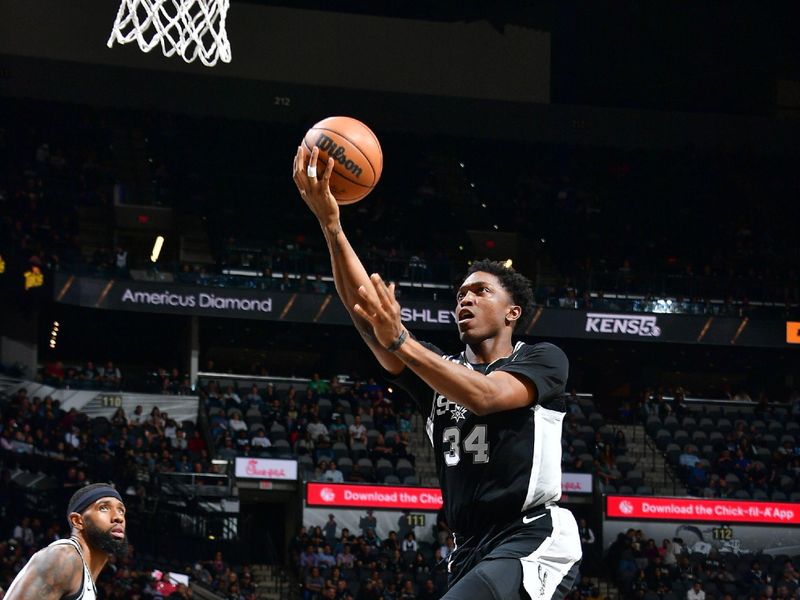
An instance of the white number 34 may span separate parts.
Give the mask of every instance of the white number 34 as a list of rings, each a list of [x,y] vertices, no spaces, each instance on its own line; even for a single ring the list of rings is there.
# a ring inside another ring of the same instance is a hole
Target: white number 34
[[[463,441],[463,451],[473,455],[473,464],[489,463],[489,445],[487,441],[487,426],[484,424],[476,424]],[[449,450],[444,452],[444,458],[447,466],[455,466],[461,461],[461,431],[456,427],[449,427],[443,430],[443,441],[449,444]]]

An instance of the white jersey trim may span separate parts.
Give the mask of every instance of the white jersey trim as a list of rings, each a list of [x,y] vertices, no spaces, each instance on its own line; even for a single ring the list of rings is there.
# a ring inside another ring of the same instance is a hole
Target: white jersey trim
[[[547,409],[538,404],[532,409],[534,413],[533,440],[533,453],[531,470],[526,498],[520,512],[525,512],[532,507],[559,500],[561,496],[561,448],[562,426],[565,413]],[[546,453],[549,462],[543,467],[543,457]]]

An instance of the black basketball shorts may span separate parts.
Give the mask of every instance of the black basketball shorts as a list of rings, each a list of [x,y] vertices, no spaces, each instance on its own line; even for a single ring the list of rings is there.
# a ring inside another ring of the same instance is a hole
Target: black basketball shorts
[[[582,552],[577,524],[571,512],[555,505],[535,508],[502,527],[494,528],[482,537],[473,536],[461,541],[459,534],[455,536],[456,546],[448,559],[449,589],[441,600],[561,600],[570,590],[576,579]]]

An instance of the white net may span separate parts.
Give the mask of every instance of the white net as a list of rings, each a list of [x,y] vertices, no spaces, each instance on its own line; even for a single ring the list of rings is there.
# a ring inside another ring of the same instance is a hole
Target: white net
[[[116,42],[123,44],[136,41],[143,52],[148,52],[160,44],[165,56],[179,55],[188,63],[198,59],[206,66],[214,66],[219,59],[228,64],[231,60],[231,51],[225,27],[230,0],[122,0],[108,44],[109,49]]]

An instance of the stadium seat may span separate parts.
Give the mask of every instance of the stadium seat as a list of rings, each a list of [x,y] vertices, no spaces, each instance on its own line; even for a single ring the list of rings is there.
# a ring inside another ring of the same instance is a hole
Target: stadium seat
[[[646,421],[645,427],[646,433],[654,438],[658,430],[663,428],[661,420],[656,416],[649,416]]]
[[[679,457],[681,453],[681,448],[677,444],[671,443],[666,446],[665,455],[668,462],[672,465],[677,465]]]
[[[725,435],[731,431],[732,431],[733,427],[730,420],[727,418],[722,418],[717,421],[716,428],[722,435]]]
[[[320,399],[318,402],[319,414],[321,422],[328,422],[331,420],[331,416],[333,412],[333,407],[331,401],[327,399]]]
[[[627,475],[626,480],[629,485],[634,488],[644,485],[644,477],[642,472],[638,470],[634,469],[629,471]]]
[[[722,433],[716,431],[712,431],[709,435],[708,439],[710,444],[714,447],[715,450],[719,452],[723,449],[725,443],[725,439]]]
[[[755,489],[752,494],[752,499],[758,501],[766,501],[769,499],[767,493],[762,489]]]
[[[353,468],[353,463],[352,459],[347,456],[342,457],[337,459],[337,467],[342,473],[346,480]]]
[[[375,429],[367,429],[367,446],[370,448],[374,447],[377,442],[378,437],[381,435],[379,431]]]
[[[697,421],[692,417],[685,417],[681,423],[681,428],[691,434],[697,429]]]
[[[374,475],[374,467],[372,461],[368,458],[359,458],[356,463],[359,467],[360,471],[367,477]]]
[[[590,413],[587,418],[588,424],[595,431],[599,429],[603,426],[605,422],[602,414],[596,412]]]
[[[395,474],[391,473],[389,474],[385,474],[383,477],[379,476],[377,478],[385,484],[396,485],[400,485],[401,481]]]
[[[760,443],[768,448],[773,451],[778,447],[778,439],[773,435],[769,434],[765,434],[760,437]]]
[[[278,440],[287,440],[287,435],[286,430],[284,426],[277,423],[273,423],[270,429],[268,436],[274,445]]]
[[[401,479],[414,474],[414,468],[410,461],[401,458],[397,462],[395,472]]]
[[[288,441],[284,439],[279,439],[274,441],[272,447],[274,455],[280,458],[292,458],[293,456],[292,450]]]
[[[340,461],[342,458],[350,456],[350,450],[344,442],[333,442],[332,448],[334,455],[336,461]]]
[[[786,502],[788,499],[787,495],[783,492],[778,490],[772,492],[771,496],[771,500],[775,502]]]
[[[674,416],[670,415],[665,418],[663,424],[664,428],[672,434],[674,434],[680,427],[678,419]]]
[[[585,441],[579,438],[575,438],[577,439],[572,440],[571,444],[573,447],[576,455],[587,453],[588,451],[587,445]]]
[[[715,425],[713,421],[709,417],[705,417],[700,419],[698,426],[698,429],[704,432],[708,435],[715,431]]]
[[[661,429],[657,432],[655,440],[656,445],[662,452],[666,450],[668,445],[672,443],[672,436],[670,432],[666,429]]]
[[[779,421],[774,420],[770,420],[767,424],[767,431],[777,437],[782,435],[784,428],[783,423]]]
[[[734,474],[730,473],[725,476],[726,483],[727,481],[728,487],[732,490],[738,490],[741,484],[739,477]]]
[[[419,481],[417,477],[414,475],[409,475],[404,478],[403,479],[403,483],[404,485],[415,486],[419,485]]]
[[[354,460],[358,460],[367,457],[368,453],[367,447],[362,443],[358,442],[354,442],[351,446],[351,456]]]
[[[638,495],[648,496],[652,496],[653,494],[653,489],[649,486],[645,485],[641,485],[636,488],[635,493]]]
[[[394,475],[394,468],[389,460],[382,458],[376,461],[375,467],[375,471],[376,477],[380,480],[385,480],[387,475]]]
[[[750,500],[751,498],[750,493],[743,489],[740,489],[735,492],[733,497],[737,499],[746,500]]]
[[[630,458],[622,456],[617,459],[617,467],[623,477],[628,477],[628,472],[633,469],[635,465],[634,461]]]
[[[612,444],[614,440],[614,432],[613,428],[609,425],[603,425],[596,431],[600,431],[602,441],[607,444]]]
[[[673,439],[674,443],[683,448],[690,440],[688,432],[684,430],[677,430],[673,435]]]

